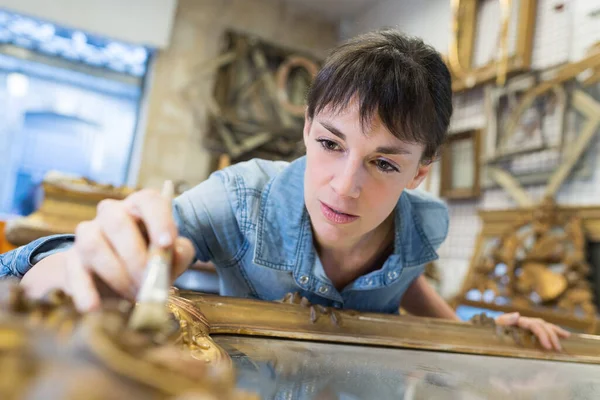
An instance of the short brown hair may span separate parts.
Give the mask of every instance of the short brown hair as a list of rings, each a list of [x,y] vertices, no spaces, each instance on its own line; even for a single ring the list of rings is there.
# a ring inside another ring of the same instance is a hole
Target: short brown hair
[[[344,109],[354,96],[358,96],[360,117],[364,127],[376,110],[383,123],[392,134],[403,141],[422,144],[425,148],[422,159],[428,161],[434,159],[444,141],[453,110],[452,101],[451,78],[449,71],[438,52],[418,38],[408,36],[394,29],[384,29],[357,36],[334,49],[325,61],[323,67],[316,76],[307,96],[307,114],[310,119],[329,105],[336,112]]]

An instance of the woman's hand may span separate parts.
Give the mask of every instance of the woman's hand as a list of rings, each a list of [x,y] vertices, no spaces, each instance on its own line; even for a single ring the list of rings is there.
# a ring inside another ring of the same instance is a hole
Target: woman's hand
[[[131,195],[123,201],[104,200],[98,204],[96,219],[80,223],[76,229],[74,245],[69,250],[49,256],[38,263],[24,276],[21,282],[27,293],[35,297],[41,296],[50,289],[59,288],[71,295],[78,310],[89,311],[98,307],[104,294],[111,292],[133,301],[141,285],[148,256],[148,242],[164,248],[174,248],[173,280],[189,266],[193,258],[194,250],[191,242],[186,238],[178,237],[177,228],[172,215],[171,202],[155,190],[142,190]]]
[[[567,338],[571,335],[569,332],[553,324],[547,322],[539,318],[522,317],[519,313],[510,313],[508,314],[503,314],[495,319],[496,324],[502,326],[516,326],[531,331],[537,338],[545,349],[561,351],[562,347],[560,343],[560,338]]]

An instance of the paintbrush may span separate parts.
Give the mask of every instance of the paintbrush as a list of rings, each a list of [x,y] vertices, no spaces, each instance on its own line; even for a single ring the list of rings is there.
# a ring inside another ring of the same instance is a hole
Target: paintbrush
[[[172,270],[173,258],[173,248],[170,247],[166,249],[151,243],[149,250],[149,258],[146,267],[143,281],[137,296],[135,307],[129,320],[129,327],[138,330],[158,330],[165,326],[170,317],[168,312],[167,305],[170,287],[170,278]],[[172,200],[174,192],[173,182],[167,180],[163,186],[162,195],[170,201]]]

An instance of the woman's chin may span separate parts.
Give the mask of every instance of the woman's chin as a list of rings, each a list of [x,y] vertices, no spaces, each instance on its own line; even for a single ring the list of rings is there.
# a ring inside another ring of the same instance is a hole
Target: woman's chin
[[[319,221],[317,224],[313,223],[313,232],[316,238],[321,246],[332,247],[339,247],[344,245],[342,244],[350,239],[349,231],[347,226],[341,225],[333,225],[328,223],[324,221]]]

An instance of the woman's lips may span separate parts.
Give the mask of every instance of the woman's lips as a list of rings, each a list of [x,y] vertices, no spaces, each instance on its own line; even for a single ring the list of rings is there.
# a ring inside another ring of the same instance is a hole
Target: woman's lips
[[[359,218],[358,216],[344,213],[337,211],[326,204],[320,201],[321,209],[322,213],[326,219],[333,223],[338,224],[346,224],[354,221]]]

